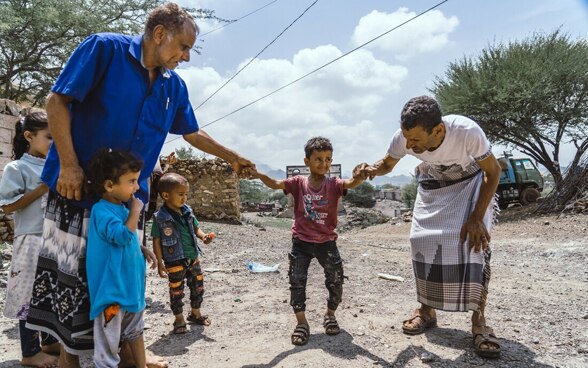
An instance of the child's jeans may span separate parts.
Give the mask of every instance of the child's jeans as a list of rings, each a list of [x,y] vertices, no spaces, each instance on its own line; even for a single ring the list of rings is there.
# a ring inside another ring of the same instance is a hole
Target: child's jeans
[[[343,272],[342,261],[335,241],[331,241],[324,243],[309,243],[293,238],[293,244],[291,252],[289,254],[289,276],[291,295],[290,305],[293,307],[295,313],[305,311],[306,305],[306,288],[309,266],[312,259],[316,258],[320,265],[323,267],[325,275],[325,284],[329,292],[329,296],[327,300],[327,307],[332,310],[336,310],[342,299],[343,280],[344,276]]]
[[[126,341],[132,341],[142,336],[144,327],[143,315],[143,311],[136,313],[131,313],[121,309],[107,322],[107,316],[102,312],[94,321],[94,330],[93,334],[94,344],[94,366],[100,368],[117,368],[120,361],[119,352],[120,343]]]
[[[50,345],[58,341],[52,336],[46,333],[41,332],[32,330],[25,327],[26,323],[26,320],[19,320],[19,329],[21,346],[22,356],[24,358],[32,357],[41,351],[41,346],[45,346]]]
[[[199,259],[190,260],[188,259],[183,259],[174,262],[164,263],[168,274],[170,292],[170,303],[171,309],[174,315],[178,315],[183,313],[184,284],[184,280],[186,280],[190,293],[190,302],[191,308],[200,309],[203,299],[204,290],[203,275]]]

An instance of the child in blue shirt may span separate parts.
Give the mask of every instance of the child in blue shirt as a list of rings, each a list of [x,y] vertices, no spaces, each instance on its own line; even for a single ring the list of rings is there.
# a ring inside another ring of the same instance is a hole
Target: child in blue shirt
[[[45,367],[57,363],[57,358],[46,353],[59,352],[59,343],[51,336],[42,332],[40,341],[38,332],[26,327],[26,323],[38,259],[42,244],[43,220],[43,211],[42,198],[48,190],[47,186],[41,182],[40,177],[52,139],[45,112],[38,111],[30,113],[17,123],[13,145],[13,161],[5,166],[0,183],[0,207],[7,213],[14,213],[14,235],[12,259],[6,290],[4,313],[5,317],[19,320],[19,327],[22,357],[21,364],[25,366]]]
[[[118,353],[120,342],[128,341],[136,366],[142,368],[146,367],[143,334],[143,311],[145,307],[145,278],[146,272],[145,259],[141,251],[137,231],[139,217],[144,205],[140,199],[134,197],[134,193],[139,189],[138,180],[143,163],[128,152],[101,149],[93,158],[87,172],[89,177],[88,194],[101,198],[92,208],[88,236],[86,265],[90,298],[90,319],[94,321],[94,363],[96,367],[117,367],[120,360]],[[129,202],[129,209],[124,205]]]

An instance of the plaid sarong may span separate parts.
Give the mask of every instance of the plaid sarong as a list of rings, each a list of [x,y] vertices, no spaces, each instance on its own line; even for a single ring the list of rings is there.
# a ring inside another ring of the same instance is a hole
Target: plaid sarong
[[[415,275],[418,301],[433,308],[448,311],[478,311],[481,302],[486,300],[490,275],[490,250],[477,253],[469,249],[468,240],[460,245],[460,230],[474,208],[478,198],[481,183],[483,179],[483,173],[479,172],[477,175],[440,188],[427,190],[419,185],[417,197],[415,203],[410,237],[413,265]],[[491,203],[483,219],[489,231],[493,222],[494,207]],[[423,166],[417,170],[417,179],[421,179],[418,174],[428,172]],[[480,168],[472,168],[463,172],[463,176],[470,175],[472,171]],[[432,178],[428,175],[424,175],[428,181]]]
[[[90,211],[73,205],[66,199],[50,190],[43,227],[42,244],[36,271],[31,302],[27,320],[27,328],[48,333],[59,340],[69,353],[77,355],[83,351],[93,349],[92,329],[93,325],[89,318],[90,303],[87,285],[86,264],[86,243]]]

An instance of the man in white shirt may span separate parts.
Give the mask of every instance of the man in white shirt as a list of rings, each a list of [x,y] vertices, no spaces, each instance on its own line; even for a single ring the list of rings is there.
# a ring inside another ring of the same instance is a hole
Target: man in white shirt
[[[443,116],[437,102],[427,95],[410,99],[405,105],[401,115],[401,128],[395,134],[384,158],[370,166],[364,166],[363,173],[371,178],[391,172],[399,160],[407,154],[414,156],[422,160],[415,173],[419,186],[413,214],[413,220],[410,237],[412,257],[417,287],[417,297],[421,305],[410,318],[404,321],[402,328],[406,334],[419,334],[437,325],[436,309],[451,311],[472,311],[472,329],[475,351],[482,357],[495,358],[500,355],[500,346],[491,328],[487,326],[484,315],[490,275],[490,230],[494,216],[494,197],[501,171],[499,164],[491,151],[491,146],[481,128],[473,121],[464,116],[454,115]]]

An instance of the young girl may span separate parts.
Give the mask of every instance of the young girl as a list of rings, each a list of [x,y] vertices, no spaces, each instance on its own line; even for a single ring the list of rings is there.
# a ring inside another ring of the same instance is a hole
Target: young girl
[[[6,213],[14,213],[14,237],[12,260],[6,292],[6,301],[4,311],[5,317],[19,320],[19,326],[22,355],[21,365],[47,367],[55,365],[58,359],[47,352],[59,352],[59,347],[56,340],[50,336],[42,333],[40,342],[39,333],[25,327],[39,253],[41,246],[41,238],[43,227],[42,197],[48,190],[47,186],[41,182],[40,177],[52,139],[48,126],[46,113],[42,112],[33,112],[16,124],[16,132],[13,142],[13,161],[6,165],[0,183],[0,205]]]
[[[89,181],[88,195],[101,199],[92,207],[88,235],[86,264],[90,301],[90,319],[94,321],[94,363],[96,367],[117,367],[120,360],[118,349],[121,342],[128,341],[136,367],[142,368],[146,367],[143,334],[143,311],[145,307],[145,278],[146,272],[145,259],[140,248],[137,230],[140,215],[144,206],[141,200],[134,197],[134,193],[139,189],[138,180],[143,163],[129,153],[121,151],[112,151],[104,149],[100,151],[93,157],[87,173]]]

